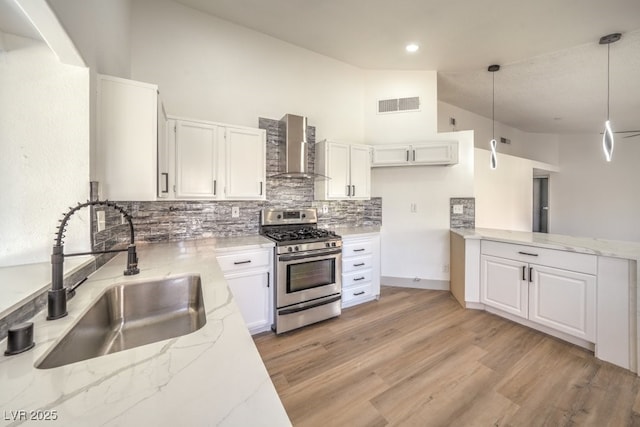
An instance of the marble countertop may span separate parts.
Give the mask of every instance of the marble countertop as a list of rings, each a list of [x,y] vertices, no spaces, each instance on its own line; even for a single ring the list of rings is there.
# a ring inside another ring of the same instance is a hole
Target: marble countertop
[[[36,348],[11,357],[0,356],[0,406],[4,412],[0,425],[41,424],[30,417],[55,412],[56,421],[47,421],[48,425],[80,426],[93,425],[216,425],[287,426],[291,424],[256,348],[216,260],[216,250],[273,246],[272,242],[259,236],[240,238],[210,239],[179,243],[142,245],[138,248],[140,275],[126,277],[121,275],[127,254],[120,254],[88,278],[68,304],[69,315],[59,320],[45,321],[46,310],[33,317]],[[140,281],[189,273],[201,275],[207,322],[201,329],[191,334],[56,368],[43,370],[33,367],[49,348],[62,336],[105,289],[114,284],[127,281]],[[6,340],[2,340],[0,349],[6,349]]]
[[[542,233],[479,228],[473,229],[451,229],[451,232],[455,233],[466,239],[480,239],[528,245],[539,247],[612,257],[636,260],[640,260],[640,242],[620,241]]]
[[[368,226],[346,227],[342,227],[339,226],[328,228],[333,231],[340,236],[345,237],[359,235],[371,235],[380,233],[381,226]]]

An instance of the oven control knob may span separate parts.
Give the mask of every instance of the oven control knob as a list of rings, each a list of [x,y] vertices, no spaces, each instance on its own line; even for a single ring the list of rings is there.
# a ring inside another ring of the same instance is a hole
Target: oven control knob
[[[327,242],[326,244],[325,242],[325,247],[329,248],[331,246],[329,242]]]
[[[288,247],[287,250],[288,252],[292,252],[293,251],[292,247]]]
[[[294,249],[295,251],[299,251],[299,247],[297,246],[295,246]]]
[[[331,245],[333,247],[337,246],[336,245],[336,242],[332,242]]]
[[[306,214],[302,213],[304,214],[301,214],[302,219],[303,218],[306,218]]]
[[[277,217],[277,219],[281,219],[282,217],[282,215],[278,214]]]

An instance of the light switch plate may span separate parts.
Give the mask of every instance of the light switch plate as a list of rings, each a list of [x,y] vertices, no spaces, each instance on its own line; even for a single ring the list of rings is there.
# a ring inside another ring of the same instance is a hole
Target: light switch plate
[[[463,205],[459,204],[455,204],[457,205],[453,205],[453,214],[463,214]]]
[[[328,205],[323,205],[322,208],[322,213],[324,214],[328,214],[329,210],[329,209]]]
[[[233,207],[232,208],[232,217],[234,218],[238,218],[239,216],[239,207],[235,206]]]

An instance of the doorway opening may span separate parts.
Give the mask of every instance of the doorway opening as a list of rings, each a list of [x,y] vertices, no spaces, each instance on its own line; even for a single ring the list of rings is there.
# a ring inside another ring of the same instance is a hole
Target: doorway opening
[[[534,176],[533,181],[533,218],[532,231],[535,232],[548,233],[549,196],[549,177],[547,176],[542,177]]]

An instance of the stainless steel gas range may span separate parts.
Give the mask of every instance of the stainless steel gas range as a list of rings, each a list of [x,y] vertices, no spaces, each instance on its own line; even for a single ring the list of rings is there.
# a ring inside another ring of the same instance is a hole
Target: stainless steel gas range
[[[274,257],[275,284],[274,311],[274,331],[278,334],[333,317],[341,315],[341,274],[342,244],[341,237],[330,231],[317,228],[317,209],[308,209],[265,209],[261,212],[260,233],[275,242]]]

